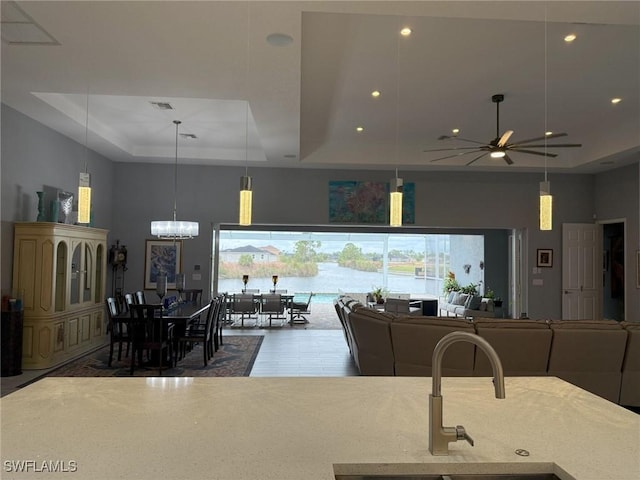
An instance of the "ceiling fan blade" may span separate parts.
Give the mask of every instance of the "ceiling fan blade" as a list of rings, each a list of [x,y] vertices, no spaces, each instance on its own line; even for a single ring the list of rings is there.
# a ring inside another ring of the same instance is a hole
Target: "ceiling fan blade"
[[[512,159],[506,154],[505,155],[503,158],[505,162],[509,165],[512,165],[514,163]]]
[[[479,148],[474,146],[475,147],[453,147],[438,149],[428,149],[422,151],[426,153],[431,152],[447,151],[464,150],[476,150]]]
[[[464,141],[478,144],[482,145],[486,145],[486,142],[482,142],[474,140],[464,138],[456,136],[449,136],[443,135],[438,138],[438,140],[440,140],[455,139]]]
[[[516,148],[509,148],[510,151],[515,151],[515,152],[531,154],[550,157],[554,158],[558,156],[557,154],[540,152],[531,150]]]
[[[547,139],[557,138],[560,137],[567,136],[567,133],[557,133],[555,134],[547,135],[528,139],[519,141],[515,144],[519,145],[536,141]]]
[[[481,158],[487,154],[487,152],[485,152],[483,153],[466,164],[466,166],[468,166],[470,165]]]
[[[529,148],[556,148],[577,147],[582,147],[582,144],[549,144],[545,145],[543,144],[539,144],[537,145],[524,145],[524,147]],[[516,147],[517,149],[518,145],[517,144],[513,144],[509,146],[512,147]]]
[[[499,147],[503,147],[507,142],[513,133],[514,133],[513,130],[507,130],[502,136],[498,142],[497,145]]]
[[[480,151],[482,151],[477,149],[476,150],[459,153],[447,156],[434,159],[433,159],[429,161],[434,162],[442,160],[456,157],[464,155],[471,153],[476,153]]]

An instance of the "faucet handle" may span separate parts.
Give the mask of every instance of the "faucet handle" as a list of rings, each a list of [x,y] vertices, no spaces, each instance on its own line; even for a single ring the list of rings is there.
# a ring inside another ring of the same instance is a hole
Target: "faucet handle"
[[[474,440],[467,433],[463,425],[459,425],[457,426],[456,427],[456,440],[465,440],[472,446],[474,446]]]

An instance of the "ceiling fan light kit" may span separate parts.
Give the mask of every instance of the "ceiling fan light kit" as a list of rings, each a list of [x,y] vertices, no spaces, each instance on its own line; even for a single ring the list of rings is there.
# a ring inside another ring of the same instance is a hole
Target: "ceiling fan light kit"
[[[443,160],[471,154],[479,154],[470,160],[466,165],[470,165],[488,154],[492,158],[502,158],[508,166],[514,163],[509,154],[513,152],[552,158],[558,157],[556,153],[547,153],[547,148],[562,148],[581,147],[581,144],[546,144],[546,140],[566,136],[568,133],[559,133],[531,138],[510,143],[509,141],[514,132],[513,130],[507,130],[501,135],[500,125],[499,108],[500,103],[504,101],[504,94],[494,94],[491,98],[492,102],[496,104],[496,137],[488,143],[469,139],[462,138],[456,135],[451,136],[447,135],[440,136],[437,140],[447,140],[454,139],[465,142],[476,144],[475,146],[465,147],[452,147],[440,149],[434,149],[424,150],[424,152],[453,151],[460,151],[455,153],[431,160],[431,162],[435,162]],[[534,142],[545,140],[544,144],[535,144]],[[542,151],[534,150],[540,148],[545,149]]]

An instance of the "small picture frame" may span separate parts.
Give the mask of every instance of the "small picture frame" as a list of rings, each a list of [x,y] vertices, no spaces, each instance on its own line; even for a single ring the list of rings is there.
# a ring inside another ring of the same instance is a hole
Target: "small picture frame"
[[[537,267],[547,267],[549,268],[553,266],[553,249],[537,249]]]
[[[181,272],[182,248],[182,241],[166,240],[146,240],[145,257],[144,290],[155,290],[157,277],[160,272],[167,273],[167,289],[175,289],[176,279],[176,274]]]

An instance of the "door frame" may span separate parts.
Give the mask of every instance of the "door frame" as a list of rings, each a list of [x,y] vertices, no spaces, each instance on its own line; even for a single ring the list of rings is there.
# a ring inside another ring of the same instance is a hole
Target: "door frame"
[[[625,270],[623,279],[624,283],[624,296],[623,315],[625,320],[628,318],[629,284],[628,278],[629,270],[636,271],[633,269],[626,269],[630,265],[629,260],[629,248],[627,224],[627,218],[617,218],[613,219],[597,220],[596,223],[599,227],[599,239],[601,247],[601,258],[604,254],[604,250],[603,225],[608,224],[623,223],[623,230],[624,248],[623,250]],[[600,290],[600,314],[602,318],[604,315],[604,304],[603,302],[604,294],[603,290],[604,286]]]

